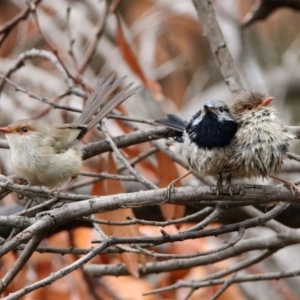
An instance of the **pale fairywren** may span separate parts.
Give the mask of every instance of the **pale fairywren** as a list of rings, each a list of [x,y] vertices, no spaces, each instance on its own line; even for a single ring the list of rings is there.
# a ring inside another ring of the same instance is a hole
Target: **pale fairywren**
[[[88,99],[79,118],[75,124],[53,125],[46,124],[40,121],[32,120],[28,119],[15,122],[6,127],[1,127],[0,131],[5,133],[7,139],[11,150],[11,160],[14,170],[18,176],[20,176],[33,185],[45,186],[53,188],[61,184],[70,179],[75,179],[79,173],[82,162],[82,153],[79,142],[88,131],[96,125],[112,111],[116,107],[133,94],[136,91],[128,86],[124,89],[118,89],[122,81],[112,76],[105,80],[100,80],[95,90]]]
[[[259,177],[266,178],[270,177],[279,180],[293,190],[298,191],[298,187],[287,181],[272,175],[281,169],[283,160],[287,153],[292,139],[294,139],[293,135],[284,131],[284,128],[273,107],[268,107],[274,97],[267,97],[261,93],[257,92],[248,92],[233,103],[230,109],[233,117],[238,125],[238,130],[235,137],[233,152],[224,170],[235,178],[244,178]]]

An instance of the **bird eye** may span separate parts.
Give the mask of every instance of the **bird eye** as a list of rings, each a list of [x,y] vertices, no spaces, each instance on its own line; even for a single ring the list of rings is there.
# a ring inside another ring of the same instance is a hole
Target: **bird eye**
[[[248,106],[247,104],[247,109],[250,110],[252,109],[252,105],[250,103]]]
[[[26,127],[23,127],[21,128],[22,132],[28,132],[30,130]]]
[[[222,107],[220,107],[219,110],[220,112],[224,112],[224,108]]]

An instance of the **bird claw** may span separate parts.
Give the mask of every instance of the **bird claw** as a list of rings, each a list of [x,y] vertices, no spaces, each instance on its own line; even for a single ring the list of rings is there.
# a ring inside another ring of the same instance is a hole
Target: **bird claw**
[[[175,184],[173,180],[166,188],[167,190],[167,197],[169,201],[171,198],[172,193],[175,193]]]
[[[220,193],[223,193],[223,189],[222,185],[217,183],[216,188],[216,193],[217,197],[219,197]]]
[[[180,180],[184,178],[190,174],[191,174],[191,171],[190,171],[185,174],[170,182],[168,186],[166,187],[167,191],[167,197],[170,201],[171,197],[171,194],[174,193],[175,193],[175,183],[179,182]]]
[[[49,194],[52,198],[53,197],[56,195],[54,194],[60,191],[56,188],[52,188],[49,192]]]
[[[232,185],[227,185],[228,191],[231,197],[233,197]]]
[[[286,182],[282,184],[289,189],[290,189],[291,192],[293,196],[293,199],[295,199],[297,194],[297,199],[300,195],[300,188],[293,183],[291,182]]]
[[[15,184],[22,185],[29,185],[29,182],[26,180],[22,178],[17,178],[19,179],[13,179],[13,183]]]
[[[16,178],[11,181],[15,184],[20,185],[29,185],[30,187],[30,183],[26,180],[23,178]],[[20,200],[24,199],[25,196],[21,194],[17,194],[18,200]]]
[[[274,175],[270,175],[269,177],[279,181],[283,183],[283,186],[287,187],[291,192],[293,196],[293,198],[294,200],[297,194],[298,198],[300,195],[300,188],[293,183],[286,180],[280,178]]]
[[[223,181],[222,172],[221,174],[220,172],[219,177],[217,181],[216,188],[216,192],[217,198],[220,194],[220,192],[223,193],[223,187],[222,185]]]
[[[236,194],[240,194],[242,190],[242,186],[238,184],[229,184],[231,185],[227,185],[228,192],[231,197],[235,196],[233,195]]]
[[[232,198],[233,196],[233,186],[232,184],[230,175],[229,175],[226,181],[226,185],[229,193]]]
[[[230,196],[233,197],[233,194],[235,190],[235,186],[231,184],[226,184],[227,189]],[[219,193],[223,193],[224,192],[223,187],[222,185],[218,184],[216,186],[216,193],[217,197],[221,194]]]

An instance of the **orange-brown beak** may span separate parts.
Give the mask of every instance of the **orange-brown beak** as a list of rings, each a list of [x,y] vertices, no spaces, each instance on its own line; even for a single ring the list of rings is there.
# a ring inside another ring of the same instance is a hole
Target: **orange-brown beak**
[[[272,101],[274,98],[272,97],[268,97],[264,99],[263,100],[260,106],[260,107],[264,107],[269,105]]]
[[[8,127],[0,127],[0,132],[2,132],[6,134],[8,134],[12,133],[12,130]]]

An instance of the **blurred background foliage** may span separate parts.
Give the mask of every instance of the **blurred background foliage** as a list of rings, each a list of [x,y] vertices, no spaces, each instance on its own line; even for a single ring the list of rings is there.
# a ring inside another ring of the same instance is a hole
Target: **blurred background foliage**
[[[197,18],[192,2],[188,0],[175,1],[167,0],[128,0],[121,1],[117,10],[122,20],[123,30],[128,43],[135,54],[137,60],[146,76],[159,83],[166,101],[172,101],[178,110],[184,110],[188,117],[201,106],[203,101],[209,98],[221,98],[230,102],[232,99],[225,85]],[[131,76],[138,82],[140,78],[131,68],[129,59],[123,56],[116,32],[116,19],[114,14],[105,15],[104,1],[64,1],[56,2],[44,0],[38,7],[37,14],[43,35],[41,34],[32,17],[26,18],[2,37],[0,52],[1,58],[1,71],[5,73],[9,69],[13,59],[15,59],[23,52],[33,48],[49,50],[49,44],[45,36],[49,39],[71,73],[78,77],[82,76],[90,85],[92,77],[104,68]],[[299,27],[300,23],[299,12],[287,7],[275,10],[267,19],[259,21],[245,28],[241,27],[247,15],[259,1],[230,0],[226,1],[215,0],[214,4],[223,33],[240,74],[247,89],[256,89],[275,96],[274,104],[281,108],[286,100],[294,104],[299,94],[298,80],[300,76],[297,66],[299,62]],[[57,75],[55,65],[37,57],[29,62],[33,67],[30,78],[27,71],[22,73],[21,79],[28,81],[36,76],[34,81],[36,86],[43,91],[51,94],[61,88],[56,79]],[[26,1],[13,1],[3,0],[0,4],[0,16],[2,25],[17,15],[26,5]],[[105,22],[99,35],[99,41],[88,65],[83,66],[87,48],[97,29],[101,27],[101,22]],[[43,71],[47,71],[47,80],[39,74]],[[73,51],[77,66],[68,53]],[[67,19],[67,6],[71,9]]]

